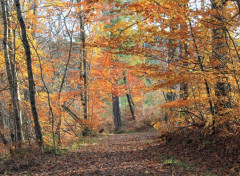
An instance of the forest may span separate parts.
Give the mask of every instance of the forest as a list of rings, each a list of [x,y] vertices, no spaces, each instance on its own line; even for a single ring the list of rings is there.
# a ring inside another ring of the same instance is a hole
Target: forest
[[[0,135],[0,174],[9,175],[153,175],[240,175],[240,41],[240,0],[235,0],[1,0],[0,17]]]

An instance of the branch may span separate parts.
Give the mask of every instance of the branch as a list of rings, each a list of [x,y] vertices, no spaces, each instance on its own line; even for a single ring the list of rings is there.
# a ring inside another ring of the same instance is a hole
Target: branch
[[[139,24],[141,22],[145,21],[150,15],[149,16],[143,19],[132,24],[128,26],[124,29],[122,29],[117,37],[118,39],[122,33],[126,30],[137,24]]]

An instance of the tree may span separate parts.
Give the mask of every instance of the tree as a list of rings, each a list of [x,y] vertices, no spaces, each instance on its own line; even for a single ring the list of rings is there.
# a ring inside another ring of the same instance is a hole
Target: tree
[[[22,15],[21,8],[19,0],[14,0],[17,13],[17,17],[21,28],[22,40],[25,52],[27,63],[28,79],[29,85],[30,101],[31,105],[32,113],[34,120],[35,128],[36,140],[39,145],[40,148],[43,148],[43,139],[42,135],[41,128],[39,121],[36,105],[35,96],[36,92],[35,88],[35,84],[33,76],[32,66],[32,62],[30,46],[27,37],[26,26]]]
[[[126,95],[127,97],[128,103],[130,110],[133,120],[136,120],[135,109],[134,103],[132,97],[129,86],[127,86],[127,93]],[[123,75],[124,83],[127,85],[127,79],[125,73],[126,72],[122,73],[125,75]]]
[[[89,66],[87,62],[87,56],[86,43],[85,22],[85,12],[82,10],[80,10],[79,13],[80,32],[80,40],[81,44],[80,49],[80,74],[81,88],[82,90],[81,95],[82,103],[84,111],[84,119],[88,119],[88,98],[88,84],[89,70]],[[77,0],[78,3],[81,3],[81,0]],[[80,9],[83,8],[80,4],[79,10]]]
[[[8,2],[4,0],[1,0],[2,11],[2,15],[4,24],[4,40],[3,38],[4,54],[6,67],[8,80],[9,84],[12,102],[14,114],[14,119],[15,117],[14,124],[14,128],[16,133],[15,140],[18,144],[18,147],[21,148],[21,144],[23,141],[22,122],[21,112],[19,98],[19,94],[17,76],[15,62],[15,58],[10,59],[9,48],[9,41],[8,43],[9,37],[9,30],[8,25],[9,27],[8,21],[9,21],[7,12]]]

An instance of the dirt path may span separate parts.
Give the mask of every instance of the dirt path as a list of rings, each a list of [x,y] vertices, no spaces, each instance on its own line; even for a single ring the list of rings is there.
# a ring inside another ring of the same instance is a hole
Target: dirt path
[[[194,172],[186,172],[186,167],[175,162],[172,158],[168,158],[160,153],[163,149],[157,140],[158,134],[155,132],[145,132],[144,133],[118,134],[105,136],[101,138],[101,141],[95,144],[84,145],[80,145],[78,150],[75,152],[68,152],[60,155],[46,154],[33,157],[26,159],[22,159],[18,161],[14,160],[13,163],[5,163],[5,170],[1,173],[5,172],[6,175],[86,175],[91,176],[95,175],[99,176],[106,175],[113,176],[117,175],[121,176],[126,175],[146,176],[155,175],[159,176],[182,175],[195,175]]]

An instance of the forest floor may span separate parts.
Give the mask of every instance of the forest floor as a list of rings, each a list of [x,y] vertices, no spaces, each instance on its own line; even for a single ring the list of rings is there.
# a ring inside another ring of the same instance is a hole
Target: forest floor
[[[167,144],[163,141],[159,141],[159,133],[154,131],[150,131],[146,132],[141,132],[117,134],[105,135],[78,142],[73,144],[71,151],[68,150],[56,155],[52,153],[38,154],[24,157],[18,157],[6,160],[7,161],[0,161],[0,174],[11,175],[77,175],[98,176],[105,175],[113,176],[117,175],[122,176],[126,175],[147,176],[155,175],[160,176],[197,175],[211,176],[212,175],[236,175],[232,172],[231,174],[231,167],[226,169],[225,165],[219,165],[218,161],[209,153],[208,155],[203,154],[176,146]],[[216,165],[211,165],[214,159]]]

